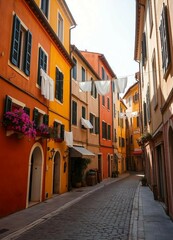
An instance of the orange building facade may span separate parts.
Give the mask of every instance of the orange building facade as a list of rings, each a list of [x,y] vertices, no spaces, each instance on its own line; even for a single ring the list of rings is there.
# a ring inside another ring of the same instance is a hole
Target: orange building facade
[[[1,120],[0,135],[1,150],[0,154],[1,168],[0,172],[1,178],[0,187],[1,191],[0,208],[0,215],[1,217],[28,207],[45,199],[47,190],[45,190],[46,174],[49,168],[47,161],[52,157],[47,145],[50,138],[42,127],[44,127],[48,130],[50,110],[50,102],[54,102],[54,92],[51,87],[54,85],[52,70],[50,64],[54,63],[53,58],[52,49],[55,48],[57,53],[62,56],[69,70],[65,75],[70,82],[70,69],[73,64],[67,51],[63,46],[45,17],[44,9],[40,10],[41,4],[31,1],[10,1],[7,6],[5,1],[0,1],[0,10],[1,18],[0,25],[2,32],[0,46],[0,85],[0,122]],[[14,122],[3,116],[9,115],[15,112],[22,123],[30,122],[29,129],[34,131],[32,137],[25,127],[17,129]],[[66,126],[67,132],[69,128],[70,91],[69,89],[67,100],[68,102],[66,106],[67,110],[62,118],[66,118],[66,121],[61,120]],[[42,82],[43,76],[49,80],[49,92],[46,96]],[[45,71],[42,76],[40,69]],[[6,24],[1,20],[6,18]],[[62,187],[62,192],[66,190]],[[70,42],[68,37],[67,42]],[[70,83],[68,87],[70,90]]]
[[[113,93],[112,84],[110,84],[110,90],[107,94],[103,96],[99,95],[99,106],[100,128],[100,135],[99,139],[100,149],[100,160],[102,168],[102,177],[103,179],[109,177],[111,177],[112,169],[111,170],[114,152],[113,147],[113,128],[112,130],[113,122]],[[89,52],[85,51],[82,51],[83,56],[84,56],[98,74],[102,80],[110,80],[110,81],[115,78],[115,75],[108,62],[103,54]]]

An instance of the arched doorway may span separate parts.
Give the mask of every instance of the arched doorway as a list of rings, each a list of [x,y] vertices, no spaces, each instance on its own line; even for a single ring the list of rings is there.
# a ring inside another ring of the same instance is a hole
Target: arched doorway
[[[60,191],[60,153],[58,152],[57,151],[54,157],[54,161],[53,164],[54,162],[53,171],[53,194],[58,194]]]
[[[28,189],[29,187],[28,196],[28,201],[29,205],[34,203],[39,202],[41,201],[42,183],[42,167],[43,169],[42,163],[43,165],[42,158],[42,153],[40,147],[36,146],[38,147],[35,147],[32,153],[30,161],[29,170],[29,184]]]

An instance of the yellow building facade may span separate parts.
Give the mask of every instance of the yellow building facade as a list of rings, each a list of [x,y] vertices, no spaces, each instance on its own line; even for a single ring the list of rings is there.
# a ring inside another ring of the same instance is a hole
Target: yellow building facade
[[[137,171],[143,171],[142,152],[140,145],[139,147],[137,140],[140,138],[141,134],[140,126],[139,109],[139,83],[137,82],[131,86],[127,91],[123,97],[126,103],[127,108],[126,113],[126,129],[127,157],[127,166],[128,170]]]
[[[127,108],[123,101],[123,100],[118,97],[116,107],[117,105],[117,129],[117,155],[118,167],[118,171],[120,174],[126,171],[126,129],[125,131],[126,127],[125,116],[126,108]]]
[[[51,51],[50,56],[46,56],[49,58],[50,67],[47,71],[48,76],[53,80],[53,86],[55,95],[53,100],[49,102],[49,118],[50,138],[47,142],[47,154],[45,184],[45,197],[48,198],[52,197],[55,194],[60,194],[68,191],[68,170],[69,152],[68,147],[64,138],[64,132],[70,132],[71,120],[71,79],[70,72],[73,65],[70,55],[70,28],[75,27],[76,24],[71,14],[65,1],[54,0],[50,1],[42,0],[35,0],[36,3],[44,15],[46,19],[45,24],[45,30],[50,32],[53,39],[51,46]]]

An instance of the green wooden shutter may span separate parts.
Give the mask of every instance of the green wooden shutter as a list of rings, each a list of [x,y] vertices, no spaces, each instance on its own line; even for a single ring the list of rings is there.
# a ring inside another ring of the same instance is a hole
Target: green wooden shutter
[[[90,113],[90,121],[92,125],[93,125],[93,115],[94,114]],[[93,133],[93,128],[91,128],[90,131],[90,133]],[[93,127],[94,127],[95,126],[93,126]]]
[[[145,65],[146,57],[146,36],[145,31],[142,36],[142,65],[144,66]]]
[[[5,113],[12,110],[12,99],[7,95],[6,94],[5,102],[4,113]]]
[[[43,123],[46,125],[50,124],[49,123],[49,115],[45,114],[43,116]]]
[[[26,42],[25,55],[24,70],[26,75],[29,76],[30,74],[30,69],[31,53],[32,38],[32,34],[28,31],[27,30],[26,37]]]
[[[39,111],[35,108],[33,111],[33,120],[36,127],[38,127],[38,123]]]
[[[96,130],[96,134],[99,134],[100,130],[99,127],[100,129],[100,121],[99,117],[96,117],[96,127],[95,125]]]
[[[64,139],[64,135],[65,127],[62,123],[61,125],[61,130],[60,137],[63,141]]]
[[[56,79],[55,92],[55,98],[58,99],[58,90],[59,86],[57,85],[59,85],[60,73],[58,68],[56,68]]]
[[[11,60],[10,58],[11,62],[16,66],[19,66],[20,48],[20,37],[21,31],[20,33],[21,26],[19,18],[15,15],[14,14],[13,25],[13,33],[12,37],[11,54]]]
[[[61,73],[61,77],[60,80],[61,78],[60,85],[60,101],[62,104],[63,100],[63,90],[64,80],[64,76],[62,72]]]
[[[39,86],[41,86],[41,82],[40,71],[41,67],[46,73],[47,71],[47,57],[43,50],[42,50],[40,46],[39,50],[39,54],[38,69],[38,77],[37,82]]]
[[[30,116],[30,108],[26,107],[24,107],[24,112]]]

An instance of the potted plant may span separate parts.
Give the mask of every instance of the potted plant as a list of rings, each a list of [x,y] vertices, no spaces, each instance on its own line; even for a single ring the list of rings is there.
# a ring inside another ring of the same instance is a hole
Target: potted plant
[[[7,136],[9,136],[14,133],[16,133],[29,136],[34,138],[36,135],[36,130],[35,130],[33,121],[31,121],[28,114],[22,109],[16,109],[13,111],[9,111],[4,114],[3,123],[4,126],[7,131]]]
[[[137,142],[139,146],[143,146],[144,144],[152,139],[152,135],[148,132],[144,133],[143,135],[137,139]]]
[[[50,138],[50,131],[51,131],[49,126],[43,123],[37,127],[36,130],[36,136],[39,137],[46,138]]]

